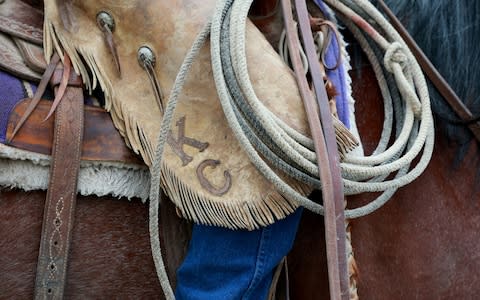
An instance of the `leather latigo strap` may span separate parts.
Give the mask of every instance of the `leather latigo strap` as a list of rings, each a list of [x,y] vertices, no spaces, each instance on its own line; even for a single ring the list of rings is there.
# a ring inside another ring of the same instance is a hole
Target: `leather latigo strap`
[[[382,0],[378,0],[379,4],[392,23],[392,24],[402,37],[410,48],[415,57],[425,73],[437,89],[460,119],[467,125],[476,139],[480,142],[480,120],[476,120],[475,117],[460,99],[455,92],[446,81],[431,62],[398,19]]]
[[[72,86],[69,84],[56,110],[55,115],[54,142],[52,152],[52,161],[50,171],[50,179],[45,206],[35,286],[35,299],[61,299],[63,296],[66,278],[68,256],[74,222],[76,202],[77,183],[83,134],[84,112],[83,93],[81,85]]]
[[[329,108],[328,99],[313,42],[308,12],[304,0],[295,1],[297,14],[305,48],[319,107],[320,117],[317,113],[317,107],[304,74],[304,69],[299,55],[300,51],[300,45],[292,14],[290,0],[282,0],[282,6],[290,56],[294,69],[299,88],[305,107],[312,136],[314,143],[322,186],[322,191],[324,207],[325,236],[326,240],[330,295],[332,299],[348,299],[349,295],[345,243],[345,228],[343,190],[339,167],[339,159],[337,151],[332,119]]]

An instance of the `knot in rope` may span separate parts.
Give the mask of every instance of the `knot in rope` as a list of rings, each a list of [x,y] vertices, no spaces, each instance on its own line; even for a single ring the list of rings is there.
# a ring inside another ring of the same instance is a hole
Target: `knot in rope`
[[[384,57],[384,65],[387,71],[394,73],[394,64],[399,65],[400,65],[403,70],[407,65],[407,63],[408,59],[406,54],[405,53],[405,49],[400,42],[392,42],[386,50]]]
[[[387,47],[384,57],[384,65],[386,70],[394,75],[399,90],[406,102],[410,104],[414,114],[417,119],[421,117],[422,108],[421,103],[416,93],[410,68],[411,63],[408,58],[405,47],[399,42],[395,41]]]

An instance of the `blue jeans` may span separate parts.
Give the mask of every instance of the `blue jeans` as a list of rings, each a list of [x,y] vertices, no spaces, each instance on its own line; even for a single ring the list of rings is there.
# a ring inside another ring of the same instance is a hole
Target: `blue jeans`
[[[286,218],[266,227],[254,231],[240,230],[231,230],[217,227],[198,225],[194,225],[192,236],[186,258],[177,272],[177,282],[176,295],[177,299],[200,300],[206,299],[213,300],[230,300],[239,299],[246,300],[250,299],[255,300],[266,299],[275,269],[281,260],[292,248],[301,215],[301,208]]]

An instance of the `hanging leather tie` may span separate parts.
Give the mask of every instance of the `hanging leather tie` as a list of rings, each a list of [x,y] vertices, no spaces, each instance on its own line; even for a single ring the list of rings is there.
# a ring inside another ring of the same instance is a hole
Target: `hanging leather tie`
[[[326,36],[325,37],[324,42],[321,44],[320,55],[323,67],[327,70],[333,70],[337,69],[340,65],[342,59],[342,55],[340,50],[341,48],[339,42],[341,40],[340,35],[334,23],[328,20],[322,19],[324,18],[313,17],[309,14],[309,21],[311,29],[314,33],[319,31]],[[338,51],[334,66],[328,66],[325,59],[325,55],[329,46],[332,41],[332,32],[334,36]]]
[[[97,23],[99,27],[103,33],[104,39],[111,54],[115,63],[118,74],[121,78],[121,68],[117,50],[115,42],[113,38],[113,32],[115,27],[115,23],[113,17],[108,13],[103,11],[97,14]]]
[[[148,76],[152,86],[157,103],[161,112],[164,113],[163,104],[163,94],[158,80],[155,73],[154,69],[156,60],[153,52],[148,46],[143,46],[139,48],[137,57],[140,65],[144,68]]]
[[[49,64],[47,66],[35,93],[28,107],[20,120],[17,124],[11,136],[7,141],[9,144],[14,138],[18,132],[35,109],[40,101],[52,76],[58,63],[60,62],[60,57],[55,53],[52,57]]]
[[[323,30],[326,26],[327,30],[327,37],[322,49],[321,56],[322,65],[323,65],[325,69],[332,71],[332,70],[336,70],[340,65],[342,61],[341,47],[340,42],[341,38],[336,26],[333,22],[327,20],[323,20],[320,24]],[[332,32],[336,42],[337,44],[337,50],[338,48],[337,56],[335,61],[335,65],[331,66],[328,66],[325,59],[325,55],[328,47],[333,40],[332,36]]]
[[[71,71],[71,62],[69,57],[65,52],[64,57],[63,69],[56,69],[52,75],[52,78],[54,78],[56,74],[62,73],[62,74],[59,86],[50,110],[44,121],[48,120],[53,113],[56,109],[61,100],[62,100],[66,90],[70,75]]]

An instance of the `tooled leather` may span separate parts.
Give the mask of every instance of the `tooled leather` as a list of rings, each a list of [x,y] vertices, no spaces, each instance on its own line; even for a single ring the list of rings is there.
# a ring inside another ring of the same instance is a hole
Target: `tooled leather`
[[[43,40],[43,11],[33,7],[29,4],[23,2],[19,0],[10,0],[0,3],[0,68],[1,68],[23,79],[33,81],[37,81],[41,78],[41,74],[44,70],[46,66],[42,48]]]
[[[83,123],[84,119],[83,106],[83,89],[69,87],[64,94],[63,99],[59,104],[55,114],[54,144],[52,151],[52,159],[49,184],[45,206],[35,286],[35,299],[62,299],[66,280],[66,274],[68,257],[75,212],[77,184],[83,134]]]
[[[43,32],[42,28],[43,20],[43,12],[21,1],[5,1],[0,4],[0,31],[1,31],[34,43],[41,46],[43,42]]]
[[[17,47],[9,36],[5,34],[0,32],[0,68],[18,77],[26,80],[35,81],[39,81],[42,77],[41,73],[36,72],[26,65],[24,60],[20,52]]]
[[[14,37],[12,38],[21,54],[24,60],[25,65],[27,66],[32,70],[36,72],[43,73],[47,65],[44,56],[43,49],[42,47],[32,43],[19,38]]]

